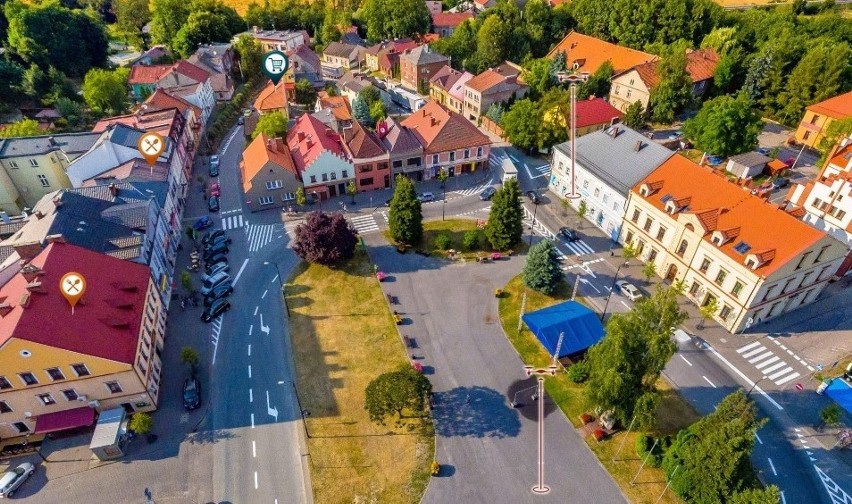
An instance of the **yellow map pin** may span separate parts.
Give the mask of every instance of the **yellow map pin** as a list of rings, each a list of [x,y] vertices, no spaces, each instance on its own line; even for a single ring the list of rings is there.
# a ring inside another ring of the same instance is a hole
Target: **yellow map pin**
[[[74,272],[68,272],[60,279],[60,291],[69,303],[72,309],[72,315],[75,306],[83,295],[86,289],[86,282],[84,278],[80,273]]]
[[[159,157],[164,151],[166,146],[164,138],[158,134],[153,132],[149,132],[142,135],[139,139],[137,147],[142,156],[148,161],[149,165],[154,165]]]

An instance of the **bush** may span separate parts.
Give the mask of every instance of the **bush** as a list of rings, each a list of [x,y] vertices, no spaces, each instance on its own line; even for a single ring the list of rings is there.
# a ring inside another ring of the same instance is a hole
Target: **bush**
[[[436,237],[434,241],[435,245],[438,249],[445,250],[449,249],[452,245],[452,241],[451,236],[447,233],[441,233]]]
[[[656,468],[660,467],[662,462],[663,456],[665,452],[671,444],[671,439],[669,435],[658,439],[643,433],[638,436],[635,443],[635,448],[637,453],[644,461],[647,456],[647,466]],[[652,446],[654,447],[653,452],[649,452]],[[653,445],[656,439],[656,446]]]
[[[479,239],[479,232],[476,230],[468,230],[463,236],[463,247],[468,250],[473,250],[477,247]]]
[[[589,376],[589,364],[585,361],[575,363],[568,368],[568,376],[570,380],[574,383],[583,383]]]

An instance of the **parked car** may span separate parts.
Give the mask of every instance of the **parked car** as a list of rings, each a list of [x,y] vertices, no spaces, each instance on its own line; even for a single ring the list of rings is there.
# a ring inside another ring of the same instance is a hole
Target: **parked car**
[[[530,200],[532,203],[538,205],[541,201],[541,200],[538,194],[534,191],[527,191],[526,195]]]
[[[778,178],[773,179],[771,183],[773,188],[778,189],[783,188],[788,186],[790,182],[788,178],[780,177],[776,177]]]
[[[213,166],[219,166],[220,160],[218,155],[211,155],[210,158],[210,165]]]
[[[190,376],[184,381],[183,392],[183,399],[184,407],[188,410],[194,410],[200,406],[200,402],[201,388],[199,380],[195,376]]]
[[[202,296],[206,296],[210,292],[217,286],[225,282],[230,283],[230,276],[225,272],[220,272],[216,274],[203,281],[201,287],[200,292]]]
[[[229,245],[232,243],[232,239],[224,235],[220,235],[204,243],[204,249],[207,250],[214,248],[217,245],[224,243],[225,245]]]
[[[426,192],[422,193],[417,197],[420,202],[429,202],[434,201],[434,194],[430,192]]]
[[[550,255],[556,260],[560,262],[564,261],[565,257],[563,253],[560,251],[554,245],[554,247],[550,249]]]
[[[201,278],[202,282],[208,278],[222,271],[227,272],[229,271],[229,265],[226,259],[220,262],[212,263],[208,263],[208,264],[205,270],[205,274],[202,274]]]
[[[219,242],[221,243],[215,244],[211,248],[205,249],[204,254],[204,260],[209,263],[211,258],[219,254],[228,254],[229,250],[228,245],[223,242]]]
[[[240,116],[237,122],[238,125],[244,125],[245,120],[244,116]]]
[[[213,223],[209,216],[202,216],[193,224],[193,229],[198,230],[202,230],[207,228],[213,225]]]
[[[210,195],[212,196],[219,197],[221,193],[221,188],[219,183],[215,182],[210,185]]]
[[[760,147],[756,149],[757,152],[765,156],[766,156],[770,153],[771,149],[767,147]]]
[[[210,164],[208,172],[210,177],[218,177],[219,175],[219,168],[217,163],[216,165]]]
[[[682,137],[683,136],[683,132],[679,130],[677,131],[671,132],[668,136],[669,141],[670,140],[676,140]]]
[[[762,196],[772,191],[774,188],[771,182],[765,182],[757,187],[751,190],[752,195]]]
[[[576,231],[567,227],[561,227],[559,230],[559,234],[569,242],[574,242],[579,240],[580,238]]]
[[[202,243],[206,245],[208,243],[216,238],[220,236],[225,236],[225,231],[221,229],[215,229],[207,232],[202,238]]]
[[[615,283],[617,290],[626,297],[632,301],[635,301],[643,297],[642,293],[632,284],[624,280],[620,280]]]
[[[213,302],[213,304],[205,309],[201,316],[201,320],[204,322],[210,322],[214,318],[224,312],[229,310],[231,306],[228,300],[224,298],[220,298]]]
[[[208,210],[211,212],[218,212],[220,208],[219,199],[219,198],[215,196],[211,196],[208,200]]]
[[[227,254],[228,253],[220,252],[214,254],[210,256],[205,257],[206,268],[208,272],[213,266],[223,262],[228,263]]]
[[[219,284],[214,287],[204,298],[203,302],[205,307],[210,306],[215,300],[229,296],[233,293],[233,289],[230,283],[230,281],[226,281]]]
[[[482,201],[486,201],[491,199],[496,192],[496,188],[490,186],[486,188],[480,193],[480,198]]]
[[[35,470],[35,466],[31,463],[25,462],[16,467],[5,472],[0,479],[0,498],[5,498],[12,497],[15,491],[32,475]]]

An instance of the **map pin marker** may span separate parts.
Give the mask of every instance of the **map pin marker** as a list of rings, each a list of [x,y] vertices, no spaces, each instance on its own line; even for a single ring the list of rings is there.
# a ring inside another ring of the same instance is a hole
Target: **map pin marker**
[[[263,58],[262,65],[263,71],[270,79],[276,86],[283,76],[287,71],[289,67],[289,58],[281,51],[274,50],[266,53]]]
[[[142,135],[139,139],[137,146],[139,151],[143,157],[148,161],[149,165],[154,165],[159,157],[164,151],[166,146],[164,138],[160,135],[152,132],[149,132]]]
[[[70,304],[73,313],[75,306],[83,295],[86,289],[86,282],[84,278],[80,273],[74,272],[68,272],[60,279],[60,290],[62,294]]]

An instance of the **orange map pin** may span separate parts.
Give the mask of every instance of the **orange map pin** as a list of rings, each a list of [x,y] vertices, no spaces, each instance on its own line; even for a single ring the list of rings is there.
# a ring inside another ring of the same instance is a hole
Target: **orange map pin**
[[[148,161],[149,165],[154,165],[159,157],[164,151],[166,146],[164,138],[158,134],[153,132],[149,132],[142,135],[139,139],[137,146],[139,151],[146,160]]]
[[[74,272],[68,272],[60,279],[60,291],[69,303],[72,309],[72,315],[75,306],[83,295],[86,289],[86,282],[84,278],[80,273]]]

